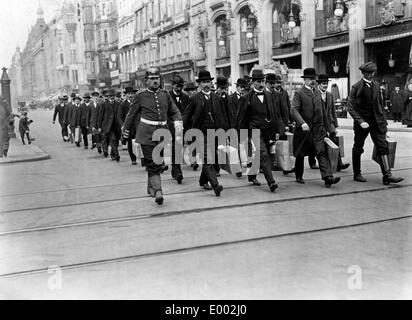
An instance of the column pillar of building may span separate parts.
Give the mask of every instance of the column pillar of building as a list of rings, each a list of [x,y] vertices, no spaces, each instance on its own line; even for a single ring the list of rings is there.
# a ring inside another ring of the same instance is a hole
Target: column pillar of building
[[[302,69],[314,67],[314,55],[313,51],[315,34],[315,5],[314,1],[300,1],[301,5],[301,37],[302,59]]]
[[[273,37],[272,18],[273,2],[270,0],[264,0],[261,6],[258,10],[258,17],[259,37],[258,41],[259,45],[259,65],[263,66],[268,63],[272,62],[272,51]]]
[[[348,22],[349,32],[349,64],[350,82],[350,86],[356,83],[359,79],[359,68],[365,61],[364,31],[364,29],[366,26],[366,2],[362,0],[344,0],[348,8],[348,14],[349,18]]]
[[[205,47],[205,51],[207,58],[207,70],[211,73],[212,77],[216,77],[216,59],[217,55],[216,52],[217,48],[216,33],[216,26],[215,22],[211,20],[212,14],[211,12],[208,16],[211,19],[208,22],[209,27],[208,28],[206,42]]]
[[[235,88],[235,84],[239,78],[243,78],[243,75],[240,74],[240,67],[239,62],[240,56],[239,56],[241,48],[240,29],[240,17],[236,13],[232,19],[231,28],[231,49],[230,47],[231,53],[231,72],[232,86],[232,90],[236,89]],[[236,4],[234,1],[232,4],[232,8],[234,8]]]

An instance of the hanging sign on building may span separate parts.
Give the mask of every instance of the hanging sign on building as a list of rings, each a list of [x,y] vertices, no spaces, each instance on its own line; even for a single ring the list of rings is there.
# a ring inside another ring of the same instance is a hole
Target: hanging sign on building
[[[151,48],[156,49],[158,45],[158,37],[156,36],[154,37],[150,37],[150,40]]]

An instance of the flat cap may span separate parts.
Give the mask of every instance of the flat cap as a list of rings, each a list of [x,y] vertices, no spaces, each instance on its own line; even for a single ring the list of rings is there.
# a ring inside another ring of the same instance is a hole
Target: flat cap
[[[366,62],[366,63],[360,66],[359,69],[360,71],[365,72],[376,72],[377,70],[377,65],[373,62]]]

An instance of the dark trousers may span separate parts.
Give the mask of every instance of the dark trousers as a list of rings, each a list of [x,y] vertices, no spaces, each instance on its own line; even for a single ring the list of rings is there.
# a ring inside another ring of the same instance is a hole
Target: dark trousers
[[[102,143],[101,140],[102,142],[101,134],[97,132],[96,132],[92,134],[92,144],[94,144],[99,148],[101,148]]]
[[[308,162],[310,167],[315,166],[316,164],[316,156],[314,153],[313,155],[309,155],[308,158]]]
[[[62,123],[60,123],[61,127],[61,130],[62,138],[65,139],[68,137],[68,124]]]
[[[128,151],[130,158],[132,162],[136,162],[137,158],[133,151],[133,145],[132,140],[133,140],[131,136],[128,140],[127,138],[127,143]]]
[[[333,175],[331,168],[331,165],[326,153],[324,145],[320,152],[316,154],[316,158],[318,162],[320,171],[321,172],[321,176],[324,180],[328,177],[332,177]],[[296,178],[302,178],[304,173],[304,156],[299,155],[296,157],[295,164],[295,174]],[[315,147],[313,146],[314,153],[316,153],[315,151]]]
[[[110,143],[110,139],[109,134],[102,133],[101,135],[102,141],[102,146],[103,152],[108,153],[108,148]]]
[[[270,151],[271,145],[270,147],[269,139],[265,137],[264,131],[261,130],[260,137],[259,146],[260,150],[260,169],[262,169],[263,173],[268,184],[269,185],[275,182],[272,171],[272,160],[270,155]],[[256,178],[256,175],[251,175],[248,177],[249,181],[250,181]]]
[[[388,145],[386,139],[386,135],[379,132],[376,126],[372,125],[367,129],[362,129],[360,125],[356,121],[354,124],[354,143],[352,151],[353,169],[354,174],[361,174],[361,156],[364,151],[363,147],[364,147],[365,140],[368,136],[370,134],[373,142],[377,149],[378,155],[388,155],[389,153]]]
[[[392,112],[392,116],[394,121],[396,122],[398,121],[399,123],[402,119],[402,113],[400,112]]]
[[[24,131],[20,131],[20,133],[21,139],[23,144],[25,144],[25,140],[24,139],[26,135],[27,137],[29,145],[30,143],[31,145],[30,135],[29,137],[29,132]]]
[[[85,147],[88,147],[88,129],[85,127],[81,127],[81,132],[83,140],[83,142]]]
[[[110,143],[111,149],[111,154],[112,158],[117,158],[119,155],[118,147],[119,143],[119,138],[116,133],[112,130],[111,130],[108,135]]]
[[[201,174],[199,179],[199,183],[200,185],[204,185],[210,182],[212,187],[214,188],[218,186],[218,182],[216,174],[217,173],[215,164],[217,164],[217,144],[216,142],[214,146],[215,150],[215,159],[212,159],[212,155],[211,150],[212,146],[207,143],[206,133],[205,135],[204,144],[204,151],[203,164]]]

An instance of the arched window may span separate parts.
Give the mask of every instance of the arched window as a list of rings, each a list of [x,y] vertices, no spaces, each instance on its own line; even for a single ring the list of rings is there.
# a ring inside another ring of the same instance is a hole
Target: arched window
[[[215,22],[216,26],[216,34],[217,54],[217,58],[225,57],[230,56],[230,44],[229,35],[230,21],[226,19],[226,15],[221,15],[223,16],[218,17]]]
[[[272,18],[273,34],[273,44],[275,45],[279,44],[300,42],[300,36],[301,32],[300,23],[300,8],[299,4],[293,1],[289,0],[284,0],[284,1],[276,3],[273,8]],[[290,22],[292,16],[295,24],[294,28],[290,27]]]
[[[253,51],[258,50],[258,39],[257,20],[256,16],[250,10],[249,6],[246,6],[240,10],[240,16],[241,52]]]

